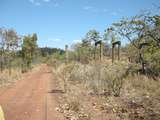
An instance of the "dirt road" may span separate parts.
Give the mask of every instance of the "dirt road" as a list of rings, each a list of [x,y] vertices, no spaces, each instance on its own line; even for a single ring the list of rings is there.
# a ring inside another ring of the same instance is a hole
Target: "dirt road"
[[[53,94],[55,93],[50,91],[54,91],[54,82],[52,78],[52,74],[50,68],[45,65],[40,66],[37,70],[33,70],[32,72],[24,74],[24,79],[17,82],[16,84],[6,88],[0,88],[0,104],[3,108],[6,120],[63,120],[63,119],[55,109],[57,105],[56,100],[56,98],[57,94]]]

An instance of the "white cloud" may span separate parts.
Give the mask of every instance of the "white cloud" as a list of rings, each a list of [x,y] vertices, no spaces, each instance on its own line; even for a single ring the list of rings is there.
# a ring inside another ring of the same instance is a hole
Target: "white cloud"
[[[28,0],[30,3],[36,6],[38,6],[43,5],[43,4],[52,6],[53,7],[58,7],[59,5],[59,3],[55,1],[51,3],[51,0]],[[47,4],[45,4],[45,3],[46,3]]]
[[[123,9],[118,9],[118,12],[123,13],[124,12]]]
[[[38,6],[42,5],[38,2],[35,2],[36,7],[37,6]]]
[[[37,6],[40,6],[42,4],[38,1],[34,0],[30,0],[28,1]]]
[[[87,6],[83,7],[83,10],[90,11],[90,12],[94,12],[105,13],[109,13],[109,10],[105,8],[99,8],[92,6]]]
[[[105,8],[98,8],[94,6],[91,6],[87,5],[89,6],[84,6],[83,9],[84,10],[91,12],[92,12],[96,13],[94,12],[98,13],[102,13],[114,16],[118,16],[118,15],[122,14],[123,10],[121,9],[116,10],[118,11],[110,11],[109,9]]]
[[[73,43],[81,43],[81,40],[73,40]]]
[[[63,41],[59,38],[49,38],[48,41],[53,42],[58,42]]]
[[[85,10],[90,10],[94,8],[91,6],[86,6],[82,8]]]
[[[111,15],[116,16],[118,15],[118,12],[111,12]]]
[[[52,0],[42,0],[45,2],[50,2]]]
[[[83,10],[91,12],[95,12],[93,13],[97,12],[100,12],[100,10],[95,7],[91,6],[85,6],[84,5]]]
[[[53,5],[53,7],[58,7],[59,5],[56,1]]]
[[[29,0],[29,2],[34,3],[34,0]]]
[[[103,9],[103,12],[108,12],[108,9]]]

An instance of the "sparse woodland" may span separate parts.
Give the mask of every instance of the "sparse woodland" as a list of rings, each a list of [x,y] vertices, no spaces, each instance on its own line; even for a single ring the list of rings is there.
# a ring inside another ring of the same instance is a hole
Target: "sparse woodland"
[[[0,85],[10,85],[8,84],[13,83],[17,80],[21,79],[21,74],[31,70],[36,64],[42,63],[48,61],[49,61],[49,56],[54,53],[56,53],[61,55],[65,52],[63,50],[55,48],[38,48],[37,41],[38,39],[37,34],[28,35],[24,36],[18,35],[18,33],[13,29],[0,28]]]
[[[70,49],[66,51],[66,63],[58,65],[53,71],[56,76],[58,83],[64,91],[64,94],[59,98],[60,104],[57,110],[64,115],[67,119],[72,120],[143,120],[156,120],[160,119],[160,82],[159,80],[160,70],[160,18],[157,14],[153,16],[145,13],[130,18],[124,19],[118,22],[113,24],[111,27],[106,29],[102,37],[99,32],[95,30],[90,30],[82,40],[81,43],[73,44]],[[121,45],[119,60],[117,55],[118,53],[118,48],[115,45],[114,52],[112,48],[114,43],[119,41],[123,44],[123,40],[128,41],[126,45]],[[98,42],[101,41],[101,44],[98,44]]]
[[[43,63],[47,64],[53,68],[53,75],[59,87],[58,89],[63,90],[62,94],[59,97],[59,104],[56,109],[58,111],[64,115],[66,119],[71,120],[160,120],[160,16],[144,13],[130,18],[123,19],[118,22],[114,23],[104,31],[103,35],[96,30],[90,30],[79,43],[74,44],[64,50],[54,48],[38,48],[37,42],[38,38],[37,34],[22,36],[18,35],[15,30],[2,28],[0,30],[0,67],[1,71],[0,76],[0,84],[5,85],[18,79],[22,73],[30,71],[34,65]]]

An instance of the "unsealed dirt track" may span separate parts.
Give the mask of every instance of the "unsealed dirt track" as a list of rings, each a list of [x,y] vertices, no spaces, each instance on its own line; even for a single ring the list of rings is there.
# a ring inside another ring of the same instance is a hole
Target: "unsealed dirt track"
[[[41,65],[39,68],[23,75],[24,79],[19,81],[15,84],[5,88],[0,88],[0,105],[2,106],[5,116],[5,120],[63,120],[63,119],[55,109],[57,105],[56,99],[57,93],[56,95],[50,91],[54,90],[55,85],[53,80],[52,77],[51,69],[45,65]]]

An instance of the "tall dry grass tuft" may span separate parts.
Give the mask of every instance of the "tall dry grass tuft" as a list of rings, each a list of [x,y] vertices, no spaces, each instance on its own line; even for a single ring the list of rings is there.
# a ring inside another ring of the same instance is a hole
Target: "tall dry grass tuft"
[[[122,62],[116,63],[113,64],[109,63],[108,64],[104,62],[104,63],[97,62],[95,63],[88,64],[74,63],[70,64],[64,67],[61,73],[63,73],[63,78],[61,78],[66,80],[63,80],[68,82],[66,83],[81,84],[92,93],[95,94],[103,94],[103,92],[108,92],[108,94],[112,94],[116,96],[119,96],[120,94],[120,89],[121,89],[123,84],[123,80],[127,73],[126,72],[128,68],[126,63]]]
[[[21,79],[21,71],[18,69],[14,69],[14,72],[13,70],[11,75],[9,75],[8,70],[4,70],[4,71],[0,73],[0,87],[3,86],[7,86],[16,82],[16,81]]]

